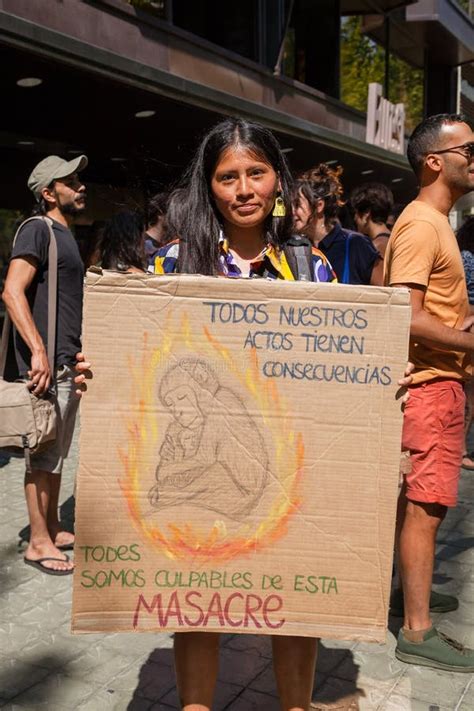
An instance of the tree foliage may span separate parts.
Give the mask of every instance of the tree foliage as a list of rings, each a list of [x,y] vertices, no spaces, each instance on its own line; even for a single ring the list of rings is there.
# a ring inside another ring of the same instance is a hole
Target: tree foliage
[[[367,106],[368,84],[372,82],[377,82],[384,85],[385,77],[385,50],[361,31],[361,19],[355,16],[346,19],[343,23],[341,30],[341,100],[365,113]],[[404,103],[406,111],[406,126],[409,131],[422,119],[423,105],[423,70],[414,68],[390,52],[389,71],[389,100],[395,103]]]

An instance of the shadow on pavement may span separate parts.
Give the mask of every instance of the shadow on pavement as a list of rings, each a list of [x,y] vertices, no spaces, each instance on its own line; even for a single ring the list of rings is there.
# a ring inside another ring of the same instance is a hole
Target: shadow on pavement
[[[156,702],[175,690],[176,686],[173,664],[173,650],[157,648],[151,653],[146,661],[142,666],[140,670],[138,684],[127,707],[127,711],[143,711],[150,708],[150,701]],[[169,706],[173,707],[173,701],[168,701]]]
[[[249,708],[258,708],[255,703],[265,701],[265,709],[273,708],[278,709],[277,692],[270,659],[266,660],[263,666],[259,663],[263,661],[260,655],[253,658],[255,663],[254,679],[246,678],[245,670],[237,667],[240,658],[243,665],[253,664],[251,654],[245,654],[244,646],[239,645],[240,653],[228,656],[229,649],[222,645],[219,672],[219,680],[216,687],[213,707],[220,710],[233,708],[234,701],[239,709],[245,708],[245,703],[249,703]],[[365,697],[365,692],[357,686],[359,667],[355,662],[351,651],[345,648],[329,648],[320,643],[315,683],[311,708],[321,711],[329,706],[342,711],[359,711],[359,699]],[[173,653],[171,649],[155,649],[140,669],[138,684],[127,707],[127,711],[141,711],[149,708],[149,703],[161,701],[167,707],[178,709],[179,707],[173,663]],[[249,638],[249,653],[256,644]]]
[[[355,663],[353,654],[349,649],[325,647],[321,641],[319,644],[316,670],[315,683],[311,708],[320,711],[325,711],[329,708],[339,711],[359,711],[359,699],[364,698],[365,694],[364,690],[358,687],[357,681],[359,673],[359,666]]]

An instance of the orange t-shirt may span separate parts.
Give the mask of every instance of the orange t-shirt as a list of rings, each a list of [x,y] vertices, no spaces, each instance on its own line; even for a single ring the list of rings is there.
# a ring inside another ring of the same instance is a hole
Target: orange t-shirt
[[[408,205],[397,220],[387,247],[384,264],[384,281],[385,285],[404,284],[415,284],[425,287],[424,309],[450,328],[459,328],[470,311],[462,261],[456,239],[447,216],[422,201],[416,200]],[[442,350],[410,340],[410,359],[415,365],[414,384],[438,378],[449,378],[466,381],[471,376],[470,355],[452,350]]]

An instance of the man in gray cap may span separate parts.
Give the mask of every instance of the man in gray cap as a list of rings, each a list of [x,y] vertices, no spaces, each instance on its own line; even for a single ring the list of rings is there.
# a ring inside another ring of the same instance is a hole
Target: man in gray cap
[[[34,168],[28,180],[28,185],[37,200],[33,214],[49,218],[56,240],[58,253],[56,342],[54,372],[51,372],[47,357],[49,246],[49,230],[46,221],[37,219],[27,222],[21,227],[13,250],[2,297],[15,328],[14,339],[15,355],[20,376],[28,379],[35,394],[42,395],[54,385],[59,420],[57,438],[52,446],[31,456],[31,473],[25,473],[25,492],[31,531],[29,543],[25,553],[24,562],[48,574],[67,575],[73,572],[73,564],[63,552],[73,548],[74,536],[61,528],[58,516],[58,503],[63,462],[68,453],[73,434],[78,402],[74,391],[73,370],[76,355],[81,349],[82,306],[84,270],[78,247],[70,228],[76,217],[85,210],[85,188],[77,174],[87,166],[87,157],[83,155],[69,161],[54,155],[47,157]]]

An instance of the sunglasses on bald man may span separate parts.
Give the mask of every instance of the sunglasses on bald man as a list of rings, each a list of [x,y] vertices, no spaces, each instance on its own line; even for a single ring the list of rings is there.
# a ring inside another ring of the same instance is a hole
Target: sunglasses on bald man
[[[442,154],[452,152],[460,154],[464,156],[465,158],[470,159],[474,156],[474,141],[457,146],[445,149],[439,150],[434,150],[429,152],[435,154]]]

